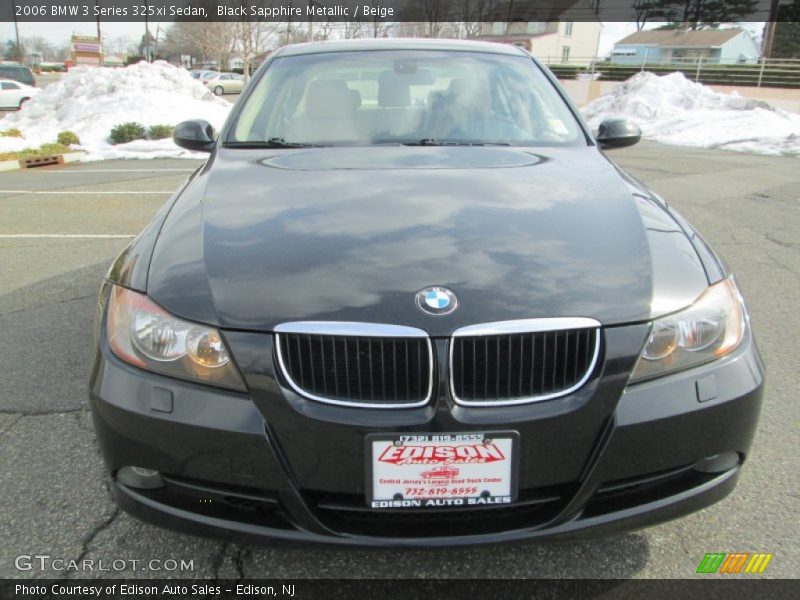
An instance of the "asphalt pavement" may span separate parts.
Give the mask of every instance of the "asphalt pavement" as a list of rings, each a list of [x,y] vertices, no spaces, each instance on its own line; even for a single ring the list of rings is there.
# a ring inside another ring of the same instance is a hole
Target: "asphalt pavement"
[[[706,552],[770,552],[775,554],[763,577],[796,577],[800,575],[798,478],[800,437],[796,406],[800,364],[798,349],[800,278],[800,162],[797,158],[759,156],[643,144],[611,154],[620,164],[649,184],[695,224],[732,267],[748,301],[757,338],[768,369],[768,383],[757,438],[736,490],[726,500],[689,517],[640,531],[584,542],[545,542],[448,550],[366,550],[323,547],[260,547],[225,543],[174,533],[139,522],[118,510],[112,502],[88,411],[86,385],[92,321],[99,284],[110,263],[198,163],[183,160],[107,161],[0,174],[0,433],[3,450],[0,454],[0,577],[104,576],[183,577],[589,577],[692,577]],[[14,560],[21,555],[42,555],[69,560],[127,561],[125,570],[66,572],[48,569],[17,570]],[[189,571],[140,570],[153,559],[194,561]]]

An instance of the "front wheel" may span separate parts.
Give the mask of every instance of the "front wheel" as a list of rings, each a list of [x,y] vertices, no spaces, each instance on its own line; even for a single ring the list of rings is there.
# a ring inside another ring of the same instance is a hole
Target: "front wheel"
[[[26,102],[30,100],[30,98],[28,97],[27,97],[20,99],[18,109],[21,110],[21,109]]]
[[[224,94],[224,90],[222,86],[216,86],[214,89],[214,94],[218,96],[220,96]]]

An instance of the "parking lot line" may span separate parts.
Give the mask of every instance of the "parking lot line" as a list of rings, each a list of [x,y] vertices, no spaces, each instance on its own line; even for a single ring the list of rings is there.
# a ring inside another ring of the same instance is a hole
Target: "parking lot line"
[[[128,239],[136,237],[132,234],[0,234],[0,239],[20,239],[53,238],[80,239]]]
[[[0,190],[0,194],[16,194],[21,195],[25,194],[40,195],[117,195],[163,194],[172,194],[176,190],[152,191],[92,191],[70,190],[49,190],[45,191],[33,190]]]
[[[197,168],[161,168],[139,169],[82,169],[65,169],[45,170],[39,171],[36,173],[59,174],[74,174],[97,173],[125,173],[148,172],[194,172]]]

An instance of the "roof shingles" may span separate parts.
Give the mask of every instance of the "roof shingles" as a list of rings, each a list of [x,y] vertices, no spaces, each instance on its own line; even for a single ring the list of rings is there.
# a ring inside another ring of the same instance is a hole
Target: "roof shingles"
[[[650,45],[664,47],[719,47],[740,34],[744,30],[738,29],[722,29],[717,30],[680,31],[676,30],[653,30],[636,32],[617,42],[616,45]]]

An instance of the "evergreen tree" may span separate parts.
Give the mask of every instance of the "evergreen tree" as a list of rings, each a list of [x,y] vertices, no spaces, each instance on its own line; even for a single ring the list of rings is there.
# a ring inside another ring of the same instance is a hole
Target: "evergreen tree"
[[[772,53],[772,58],[800,58],[800,0],[796,0],[791,4],[785,4],[780,6],[779,11],[779,21],[776,25],[775,30]]]
[[[685,29],[692,30],[716,28],[722,23],[745,20],[747,16],[752,14],[758,6],[758,0],[656,0],[647,6],[647,19],[664,19],[667,23],[661,28],[668,29]]]

